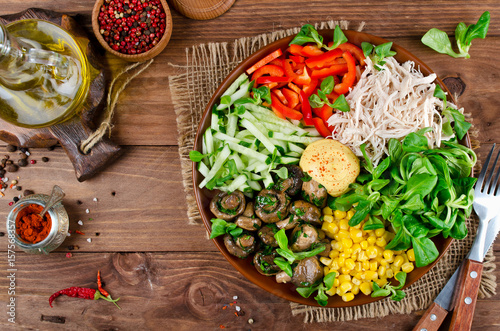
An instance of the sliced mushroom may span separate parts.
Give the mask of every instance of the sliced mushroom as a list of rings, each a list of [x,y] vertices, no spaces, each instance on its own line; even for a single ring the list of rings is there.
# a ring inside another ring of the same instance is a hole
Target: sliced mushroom
[[[251,217],[254,216],[254,203],[255,202],[251,201],[249,202],[248,202],[244,211],[242,215],[247,217]]]
[[[246,201],[245,197],[241,191],[235,191],[231,193],[222,192],[218,193],[211,201],[210,205],[210,209],[215,216],[215,217],[226,220],[231,220],[242,214],[244,212],[246,205]]]
[[[305,222],[310,223],[317,226],[321,226],[322,223],[320,218],[321,216],[321,212],[319,208],[312,204],[308,202],[302,200],[294,201],[290,207],[290,213],[301,220]]]
[[[331,243],[329,239],[328,238],[324,238],[318,243],[326,245],[325,246],[325,250],[317,255],[320,255],[318,256],[329,257],[332,247],[331,249]]]
[[[288,215],[288,208],[290,201],[286,194],[282,192],[275,190],[269,190],[265,189],[260,192],[256,198],[254,206],[256,215],[265,223],[275,223],[286,218]]]
[[[309,181],[304,181],[302,185],[302,195],[305,200],[321,208],[325,206],[327,201],[328,193],[326,188],[318,182],[311,178]]]
[[[249,256],[255,249],[256,243],[252,235],[244,234],[235,240],[230,234],[225,234],[223,240],[225,245],[227,249],[230,254],[239,258],[245,258]],[[246,238],[240,238],[244,236]]]
[[[321,266],[317,257],[313,256],[299,261],[297,265],[293,270],[293,276],[291,281],[295,286],[300,287],[307,287],[312,285],[321,280],[324,274],[323,269]]]
[[[262,223],[260,219],[256,218],[247,217],[242,215],[243,216],[239,216],[235,222],[236,225],[241,228],[248,231],[255,231],[261,228]]]
[[[281,270],[274,262],[274,260],[277,256],[276,252],[272,252],[266,255],[264,251],[258,251],[254,256],[253,262],[255,267],[257,271],[263,275],[268,276],[277,275]]]
[[[303,224],[294,228],[294,230],[292,231],[290,243],[291,243],[291,250],[297,252],[305,251],[310,249],[312,245],[319,241],[319,234],[317,229],[313,226],[309,224]]]
[[[294,196],[298,194],[301,190],[303,185],[302,181],[303,173],[302,169],[296,165],[282,165],[276,169],[279,169],[283,167],[286,167],[288,171],[288,178],[284,179],[280,178],[276,178],[276,183],[275,188],[280,191],[284,192],[290,196]]]
[[[257,234],[258,236],[265,245],[273,247],[278,247],[278,243],[274,236],[278,230],[277,227],[272,224],[266,224],[259,230]]]
[[[285,283],[290,282],[292,278],[284,271],[282,271],[277,274],[276,275],[276,282],[279,283]]]
[[[275,223],[278,228],[279,229],[283,229],[288,230],[293,228],[298,225],[298,218],[292,215],[283,220],[276,223]]]

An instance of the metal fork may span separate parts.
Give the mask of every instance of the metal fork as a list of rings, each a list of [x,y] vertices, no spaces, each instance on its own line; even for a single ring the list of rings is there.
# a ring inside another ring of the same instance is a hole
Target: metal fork
[[[481,260],[482,253],[484,250],[484,239],[486,235],[487,225],[489,221],[500,213],[500,189],[497,184],[499,179],[500,169],[496,169],[497,163],[500,155],[500,151],[498,152],[491,170],[488,173],[488,168],[492,154],[493,154],[496,144],[494,144],[482,168],[475,186],[473,207],[479,219],[479,225],[477,230],[476,241],[479,243],[473,247],[470,253],[470,259],[477,261]],[[494,176],[495,169],[497,174]]]

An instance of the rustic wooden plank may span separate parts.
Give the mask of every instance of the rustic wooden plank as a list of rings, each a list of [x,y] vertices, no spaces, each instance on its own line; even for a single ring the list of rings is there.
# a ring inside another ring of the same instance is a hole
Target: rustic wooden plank
[[[67,259],[63,253],[51,254],[42,258],[25,254],[16,254],[15,278],[16,326],[25,329],[47,329],[60,328],[66,330],[87,329],[110,330],[153,329],[190,330],[194,328],[216,330],[222,325],[227,329],[254,330],[409,330],[415,325],[423,311],[405,315],[392,315],[379,319],[364,319],[346,322],[302,324],[302,316],[292,316],[288,302],[261,289],[248,281],[236,271],[217,253],[181,253],[102,253],[80,254]],[[59,289],[72,286],[95,287],[96,271],[101,270],[105,288],[116,298],[120,297],[121,311],[112,304],[102,300],[93,301],[64,297],[57,298],[52,309],[48,304],[48,297]],[[478,301],[472,330],[493,330],[500,322],[500,295],[490,299]],[[9,302],[8,283],[5,279],[0,283],[0,302]],[[4,317],[0,322],[2,330],[11,324]],[[7,270],[6,259],[0,259],[0,270]],[[244,312],[244,316],[235,317],[236,305]],[[254,320],[253,324],[247,324],[250,318]],[[498,268],[494,274],[500,276]]]

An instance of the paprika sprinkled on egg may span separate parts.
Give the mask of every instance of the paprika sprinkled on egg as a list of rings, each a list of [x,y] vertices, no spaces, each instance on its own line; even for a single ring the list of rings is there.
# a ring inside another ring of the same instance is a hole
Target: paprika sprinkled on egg
[[[325,187],[330,195],[334,196],[338,196],[348,191],[350,184],[354,182],[359,174],[360,170],[359,160],[353,152],[346,146],[336,140],[328,139],[324,139],[315,142],[307,146],[300,160],[300,167],[314,179]]]

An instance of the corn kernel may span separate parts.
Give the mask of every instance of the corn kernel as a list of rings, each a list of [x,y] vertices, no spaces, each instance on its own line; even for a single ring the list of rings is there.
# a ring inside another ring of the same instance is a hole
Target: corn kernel
[[[339,287],[337,287],[336,294],[340,296],[342,296],[344,294]]]
[[[345,218],[347,214],[345,211],[344,211],[337,210],[333,211],[333,214],[335,218],[339,220]]]
[[[349,275],[351,271],[351,269],[347,268],[345,266],[341,268],[340,267],[340,272],[345,275]]]
[[[367,259],[363,261],[362,262],[362,267],[364,271],[369,270],[370,264],[369,260]]]
[[[371,262],[370,263],[370,268],[368,268],[372,271],[377,271],[378,269],[378,263],[375,261]]]
[[[321,229],[326,232],[329,236],[331,239],[331,236],[337,234],[339,230],[339,229],[338,225],[334,222],[328,223],[329,222],[324,222]]]
[[[357,261],[362,262],[367,261],[368,259],[368,255],[367,257],[366,251],[360,251],[357,256]]]
[[[377,238],[376,242],[374,243],[378,246],[382,248],[383,248],[387,245],[387,241],[382,237],[378,238]]]
[[[346,230],[341,230],[343,229],[339,230],[337,234],[338,234],[338,238],[337,240],[345,239],[350,237],[350,233]]]
[[[376,241],[377,238],[374,236],[370,236],[367,238],[367,242],[370,244],[368,245],[374,245]]]
[[[363,242],[363,231],[359,229],[353,228],[351,228],[350,231],[351,238],[354,243],[360,243],[362,240]]]
[[[387,268],[386,273],[386,278],[393,278],[394,276],[394,272],[391,268]]]
[[[332,249],[330,252],[329,257],[333,259],[339,256],[339,252],[338,250]]]
[[[342,250],[342,246],[341,242],[332,240],[331,243],[331,247],[333,250],[337,250],[338,251]]]
[[[346,294],[342,295],[342,299],[344,302],[348,302],[354,299],[354,294],[352,293],[344,293]]]
[[[346,217],[349,221],[354,215],[355,213],[352,209],[348,211],[346,215]]]
[[[324,208],[323,209],[322,211],[324,215],[333,215],[333,210],[329,207],[328,206]]]
[[[333,282],[333,287],[338,287],[340,284],[340,282],[338,278],[335,278]]]
[[[349,270],[353,270],[355,267],[355,263],[353,259],[349,258],[345,260],[345,267]]]
[[[388,280],[386,279],[375,279],[374,281],[376,282],[379,287],[381,287],[385,286],[388,282]]]
[[[341,230],[349,230],[350,226],[349,227],[348,220],[344,218],[339,221],[339,226]]]
[[[406,253],[402,253],[404,254],[400,254],[403,256],[404,260],[403,264],[404,263],[410,262],[409,261],[408,257]]]
[[[344,267],[345,265],[345,258],[341,256],[340,255],[337,261],[338,261],[338,266],[340,267]]]
[[[384,250],[383,255],[384,259],[389,263],[392,263],[393,261],[394,256],[394,252],[391,250]]]
[[[358,272],[361,272],[362,270],[362,263],[360,262],[356,262],[356,264],[354,270]]]
[[[361,249],[366,250],[368,247],[369,246],[368,241],[364,240],[360,242],[360,245]]]
[[[389,265],[388,264],[387,260],[384,259],[380,257],[376,257],[378,258],[376,259],[379,264],[380,265],[385,266]]]
[[[376,248],[374,247],[376,246],[369,246],[366,250],[366,254],[368,258],[373,259],[377,257],[377,253],[378,253]]]
[[[414,270],[414,267],[413,263],[409,262],[404,263],[401,267],[401,270],[406,273],[408,273]]]
[[[346,258],[352,255],[353,251],[352,248],[345,248],[344,246],[344,250],[343,250],[346,255]]]
[[[361,280],[355,277],[352,278],[352,282],[354,285],[358,285],[359,286],[362,282]]]
[[[368,270],[364,273],[365,278],[363,279],[368,280],[373,280],[377,279],[378,275],[376,271]]]
[[[408,250],[407,252],[408,260],[414,262],[415,260],[415,255],[413,247],[412,249]]]
[[[344,249],[351,248],[353,246],[353,242],[351,238],[346,238],[342,239],[342,245]]]
[[[353,295],[357,295],[358,294],[360,290],[359,285],[355,285],[355,283],[352,287],[351,292]]]
[[[351,290],[353,285],[352,282],[348,281],[345,282],[341,282],[340,287],[338,287],[342,290],[341,291],[345,293],[346,292]]]
[[[368,295],[370,295],[372,291],[372,283],[370,282],[363,282],[360,286],[360,290],[363,294]]]
[[[380,278],[385,278],[386,272],[387,270],[385,266],[380,266],[378,270],[379,279]]]
[[[351,280],[351,276],[346,274],[342,274],[340,275],[335,279],[337,279],[341,282],[340,283],[346,282],[350,282]]]
[[[397,255],[394,259],[393,265],[397,267],[401,267],[401,266],[404,262],[404,257],[400,255]]]
[[[361,247],[359,243],[355,243],[355,245],[354,243],[352,247],[351,247],[353,251],[353,255],[355,252],[356,254],[360,252],[361,251]]]
[[[328,223],[332,223],[334,220],[333,216],[331,215],[324,215],[323,217],[323,221]]]
[[[351,257],[355,262],[357,259],[358,254],[354,253],[352,255],[351,253]]]
[[[334,258],[336,259],[332,259],[332,261],[330,265],[329,266],[331,270],[338,270],[340,268],[338,264],[338,258]]]
[[[389,266],[391,267],[390,268],[393,270],[394,274],[395,274],[400,271],[401,268],[400,267],[393,264]]]
[[[375,230],[375,235],[378,237],[382,237],[385,232],[386,232],[384,228],[380,228]]]
[[[336,293],[337,288],[333,287],[331,289],[326,291],[326,294],[330,296],[334,296]]]
[[[320,262],[327,266],[331,266],[329,265],[332,263],[332,259],[325,257],[320,257]]]
[[[346,259],[351,257],[351,254],[348,253],[343,251],[339,254],[339,257],[342,257]]]

